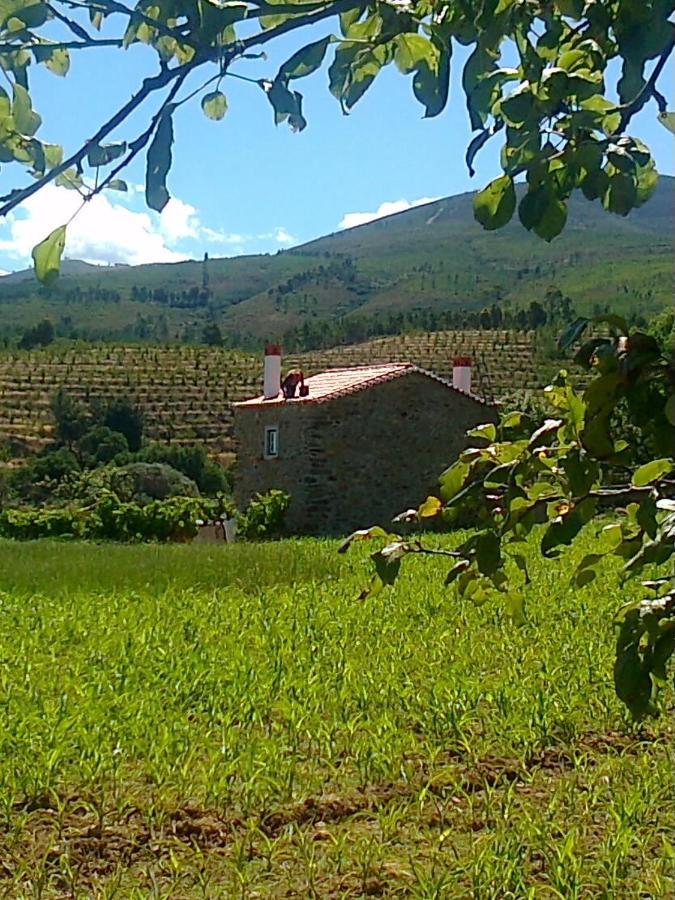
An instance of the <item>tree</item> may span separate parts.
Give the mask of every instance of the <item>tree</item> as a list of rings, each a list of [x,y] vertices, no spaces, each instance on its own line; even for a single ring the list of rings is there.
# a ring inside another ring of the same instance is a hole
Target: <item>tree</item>
[[[523,226],[549,241],[565,227],[568,197],[576,188],[614,214],[624,215],[648,199],[658,178],[649,149],[627,130],[635,113],[654,100],[666,127],[675,127],[657,84],[675,44],[671,0],[604,2],[593,0],[552,0],[546,3],[511,0],[376,0],[245,0],[233,3],[191,0],[178,6],[165,0],[128,7],[122,2],[14,0],[0,9],[0,55],[11,90],[0,92],[0,147],[4,161],[16,160],[29,170],[31,180],[0,198],[0,215],[4,216],[50,182],[80,191],[84,202],[103,190],[127,190],[119,175],[142,151],[146,152],[146,200],[150,208],[161,211],[170,198],[167,182],[172,160],[175,110],[199,95],[205,116],[218,121],[227,114],[227,99],[221,88],[228,77],[246,81],[270,103],[276,124],[287,123],[295,132],[306,128],[302,97],[295,83],[319,69],[330,55],[329,88],[347,114],[389,64],[412,78],[413,93],[428,117],[440,115],[448,102],[452,48],[459,43],[472,48],[463,69],[463,88],[474,134],[465,157],[471,175],[476,154],[493,137],[502,141],[502,174],[476,195],[475,217],[488,230],[504,226],[517,210]],[[158,71],[143,80],[131,98],[104,121],[91,138],[69,153],[37,137],[42,120],[34,108],[28,80],[32,65],[42,65],[56,75],[67,76],[71,53],[105,47],[125,48],[142,43],[157,55]],[[47,285],[57,277],[66,238],[65,223],[46,237],[33,251],[37,277]],[[264,47],[287,35],[297,35],[299,48],[275,72],[268,71]],[[137,134],[130,131],[137,110],[158,100]],[[513,183],[517,174],[526,176],[527,189],[518,201]],[[106,142],[124,127],[128,140]],[[105,37],[96,35],[106,21]]]
[[[60,388],[52,398],[51,403],[51,410],[56,423],[56,436],[59,442],[69,448],[83,436],[91,424],[91,414],[84,404],[67,393],[64,389]]]
[[[654,336],[631,331],[619,316],[607,315],[594,322],[581,317],[567,327],[560,340],[561,350],[577,344],[591,325],[607,324],[610,335],[595,333],[580,345],[574,358],[593,375],[584,391],[576,389],[563,371],[544,392],[550,416],[541,423],[524,412],[510,412],[497,426],[488,423],[468,433],[477,442],[440,476],[439,494],[403,516],[416,521],[450,521],[464,510],[479,511],[481,524],[453,551],[426,548],[419,538],[405,539],[376,527],[353,534],[343,546],[344,551],[354,539],[383,538],[385,546],[372,555],[376,571],[370,587],[362,596],[366,598],[396,580],[403,559],[411,553],[451,556],[454,564],[446,578],[464,598],[479,603],[499,599],[517,624],[525,620],[523,588],[530,580],[523,545],[536,526],[543,525],[539,546],[543,559],[559,559],[583,530],[593,529],[597,535],[596,552],[585,555],[570,580],[580,591],[595,578],[598,565],[605,555],[615,555],[624,560],[623,604],[617,612],[618,633],[614,674],[616,693],[636,718],[657,712],[658,688],[666,678],[668,661],[675,651],[675,353],[663,352]],[[621,431],[625,414],[629,416],[649,450],[648,461],[641,461]],[[643,573],[650,577],[638,584],[635,579]]]
[[[540,303],[536,301],[532,301],[529,306],[527,311],[528,321],[528,327],[533,330],[535,330],[545,325],[548,319],[546,311]]]
[[[204,325],[202,332],[202,342],[210,346],[222,346],[223,342],[223,338],[221,330],[217,323],[213,322],[209,322]]]
[[[97,421],[112,431],[121,433],[126,439],[129,451],[135,452],[141,448],[144,430],[144,418],[141,410],[129,398],[120,398],[109,402],[96,412]]]
[[[128,443],[125,435],[118,431],[114,431],[105,425],[97,425],[87,431],[78,442],[78,450],[84,465],[93,466],[110,463],[116,457],[129,449]]]
[[[36,325],[25,332],[20,340],[18,344],[18,348],[24,350],[29,350],[38,347],[45,347],[52,343],[54,339],[54,327],[50,320],[44,319]]]

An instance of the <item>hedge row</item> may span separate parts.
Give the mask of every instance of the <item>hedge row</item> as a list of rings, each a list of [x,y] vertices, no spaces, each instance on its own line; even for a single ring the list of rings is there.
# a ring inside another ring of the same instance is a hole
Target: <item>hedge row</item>
[[[113,492],[105,491],[93,505],[35,508],[10,508],[0,511],[0,537],[22,540],[46,538],[69,538],[126,542],[159,541],[188,541],[197,534],[199,520],[210,520],[235,513],[232,509],[223,510],[222,501],[205,498],[179,497],[153,501],[143,505],[131,502],[122,502]],[[281,536],[283,530],[283,520],[289,501],[288,496],[277,490],[253,499],[244,514],[236,513],[240,535],[245,538],[262,539]]]

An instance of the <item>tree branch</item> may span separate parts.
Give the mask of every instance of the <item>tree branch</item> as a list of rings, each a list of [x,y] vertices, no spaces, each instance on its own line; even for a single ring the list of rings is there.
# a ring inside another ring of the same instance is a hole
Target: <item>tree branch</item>
[[[172,69],[165,68],[157,75],[144,80],[139,91],[122,107],[88,140],[74,153],[60,164],[23,189],[14,191],[0,199],[6,201],[0,208],[0,217],[5,216],[11,211],[46,185],[50,183],[70,168],[81,163],[91,147],[101,142],[153,93],[179,78],[182,82],[187,74],[207,62],[220,62],[224,67],[251,48],[265,44],[284,34],[339,14],[343,11],[353,7],[354,0],[336,0],[327,6],[289,19],[275,28],[263,31],[225,47],[213,47],[196,54],[190,62]],[[111,8],[131,16],[136,14],[115,0],[101,0],[101,9]],[[190,44],[177,31],[170,35],[185,44]],[[74,0],[64,0],[69,6],[78,7],[83,5]],[[158,23],[142,14],[154,28]]]
[[[139,91],[100,128],[95,135],[83,144],[80,149],[44,175],[22,190],[12,192],[0,208],[0,216],[5,216],[13,209],[70,168],[79,164],[85,157],[91,147],[97,145],[153,93],[169,84],[176,79],[188,74],[195,66],[195,61],[173,69],[165,69],[157,75],[144,80]]]
[[[76,0],[61,0],[72,8],[85,8],[89,10],[93,9],[105,14],[113,12],[121,14],[131,19],[135,18],[155,29],[163,36],[170,37],[184,44],[194,47],[192,43],[178,30],[172,28],[146,14],[138,9],[130,9],[116,0],[99,0],[98,4],[81,3]]]
[[[652,96],[656,100],[661,113],[667,109],[664,96],[656,89],[656,84],[675,46],[675,35],[673,35],[667,45],[659,56],[658,61],[646,83],[634,98],[627,103],[617,107],[621,112],[621,121],[618,131],[623,132],[633,116],[643,108]]]
[[[100,47],[113,47],[120,48],[124,45],[122,39],[99,39],[91,38],[86,41],[62,41],[50,42],[46,44],[40,43],[29,44],[27,43],[16,44],[8,43],[0,43],[0,53],[14,52],[22,50],[30,51],[37,48],[54,49],[52,50],[62,49],[75,50]]]
[[[174,99],[188,74],[187,70],[177,80],[162,103],[158,111],[152,119],[148,128],[129,145],[129,152],[124,158],[91,192],[86,199],[89,200],[106,188],[116,177],[138,154],[147,144],[158,125],[162,115]]]
[[[74,35],[84,41],[88,41],[92,39],[84,27],[83,27],[77,22],[66,16],[56,8],[50,4],[46,5],[56,19],[64,23]]]

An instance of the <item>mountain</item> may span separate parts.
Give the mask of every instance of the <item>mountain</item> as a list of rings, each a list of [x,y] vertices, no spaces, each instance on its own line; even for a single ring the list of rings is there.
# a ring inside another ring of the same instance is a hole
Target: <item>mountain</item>
[[[61,265],[61,274],[64,276],[74,276],[90,274],[95,274],[101,267],[81,260],[73,259],[63,259]],[[0,285],[8,285],[26,282],[31,282],[31,287],[35,285],[35,274],[32,268],[25,269],[0,275]]]
[[[473,220],[471,193],[446,198],[347,230],[331,234],[278,254],[130,267],[96,267],[68,260],[57,284],[47,292],[19,273],[0,278],[0,334],[13,335],[46,315],[54,322],[58,333],[90,339],[198,339],[205,322],[215,321],[236,340],[278,336],[301,326],[317,329],[332,327],[337,320],[380,320],[399,314],[439,315],[451,311],[479,310],[494,303],[511,310],[545,298],[551,287],[570,297],[577,312],[606,308],[648,316],[672,302],[672,248],[675,178],[663,176],[651,201],[625,218],[610,215],[579,195],[569,202],[568,222],[564,233],[549,245],[525,231],[516,219],[499,232],[486,232]]]

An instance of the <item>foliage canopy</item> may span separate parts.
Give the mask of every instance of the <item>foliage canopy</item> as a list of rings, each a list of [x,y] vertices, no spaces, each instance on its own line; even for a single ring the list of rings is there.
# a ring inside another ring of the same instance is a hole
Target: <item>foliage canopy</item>
[[[407,539],[377,527],[356,532],[343,544],[343,552],[355,540],[381,538],[385,546],[371,555],[376,569],[371,586],[361,594],[364,600],[396,581],[403,559],[410,554],[440,554],[454,558],[445,584],[456,586],[461,597],[479,605],[499,597],[516,624],[525,623],[523,586],[531,582],[524,550],[529,535],[541,525],[540,552],[545,559],[559,559],[584,529],[597,532],[596,551],[586,554],[570,574],[570,583],[580,591],[596,579],[604,556],[613,555],[624,559],[625,590],[632,598],[617,614],[618,635],[614,677],[617,694],[637,719],[656,712],[657,689],[666,676],[666,667],[675,647],[675,354],[667,354],[652,335],[634,331],[619,317],[611,314],[595,320],[609,327],[609,337],[598,333],[581,342],[592,321],[578,317],[560,337],[561,350],[576,346],[576,360],[593,374],[584,389],[576,388],[563,371],[545,391],[551,415],[541,424],[522,411],[504,415],[499,425],[485,424],[468,433],[475,442],[440,476],[438,496],[429,496],[418,509],[405,512],[399,519],[422,522],[450,520],[468,506],[483,513],[479,527],[454,551],[426,548],[419,538]],[[636,449],[621,433],[627,415],[647,447],[647,462],[637,456]],[[641,574],[645,580],[637,586],[633,579]]]
[[[205,115],[214,121],[226,117],[228,104],[221,86],[229,76],[250,82],[271,105],[275,121],[300,132],[307,124],[297,83],[326,64],[330,90],[347,114],[390,63],[412,80],[413,93],[428,117],[440,115],[448,102],[452,53],[457,44],[472,48],[463,68],[463,89],[474,134],[465,156],[471,174],[477,152],[494,136],[502,141],[502,174],[477,195],[475,217],[487,230],[502,227],[516,212],[525,228],[550,241],[565,227],[568,198],[575,188],[620,216],[649,199],[658,177],[648,146],[627,131],[632,117],[653,98],[667,127],[673,122],[657,83],[675,43],[672,0],[597,2],[593,0],[324,0],[155,0],[130,6],[116,0],[53,0],[11,0],[0,5],[0,62],[11,88],[0,92],[0,159],[26,166],[33,180],[0,199],[0,215],[5,215],[50,181],[78,191],[85,202],[101,190],[127,190],[120,172],[142,152],[146,152],[146,200],[151,209],[162,210],[170,198],[167,182],[172,162],[175,111],[198,95]],[[42,122],[30,95],[30,66],[43,65],[58,77],[67,76],[72,52],[101,47],[127,48],[141,42],[157,54],[158,71],[79,148],[70,153],[37,137]],[[246,75],[247,62],[260,59],[264,46],[287,34],[297,35],[299,47],[276,72],[262,78]],[[66,232],[62,225],[34,248],[35,273],[48,285],[57,275]],[[141,133],[110,141],[135,110],[154,101],[158,100]],[[514,177],[524,174],[529,188],[517,205]],[[324,36],[304,44],[309,26],[325,26]]]

